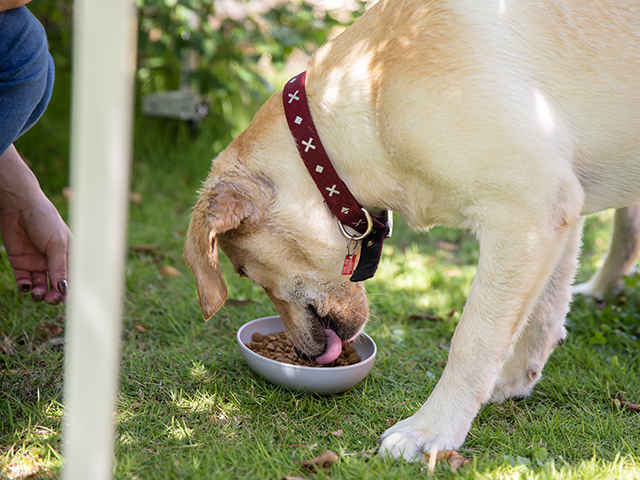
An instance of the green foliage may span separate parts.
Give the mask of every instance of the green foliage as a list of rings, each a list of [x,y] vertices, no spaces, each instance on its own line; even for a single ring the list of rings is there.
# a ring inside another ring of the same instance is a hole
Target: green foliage
[[[139,12],[139,78],[142,93],[178,88],[181,80],[195,86],[197,90],[207,95],[217,130],[230,141],[237,118],[233,113],[236,108],[251,108],[264,100],[273,89],[256,66],[264,55],[276,68],[282,66],[287,56],[296,48],[311,50],[326,41],[331,27],[339,24],[328,12],[318,14],[307,2],[288,2],[273,6],[265,11],[255,10],[259,3],[253,5],[237,3],[243,8],[232,15],[218,12],[215,3],[207,0],[138,0]],[[188,79],[181,78],[182,67],[192,55],[196,60]]]
[[[208,0],[137,0],[138,14],[138,93],[143,94],[157,91],[177,89],[181,83],[189,84],[207,97],[214,127],[225,144],[247,119],[237,114],[236,110],[253,112],[273,89],[269,82],[256,66],[262,57],[276,70],[283,66],[288,55],[295,49],[310,52],[327,41],[331,28],[341,24],[330,12],[320,9],[305,1],[283,2],[272,1],[250,2],[236,1],[232,10],[218,11],[215,1]],[[29,7],[44,25],[48,33],[50,46],[58,69],[68,69],[71,62],[71,29],[72,15],[71,0],[34,1]],[[186,79],[182,74],[183,66],[188,59],[195,61]]]

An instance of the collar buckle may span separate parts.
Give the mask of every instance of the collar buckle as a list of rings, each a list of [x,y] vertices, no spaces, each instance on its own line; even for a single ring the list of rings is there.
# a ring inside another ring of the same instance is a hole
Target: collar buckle
[[[346,238],[350,240],[357,241],[361,240],[367,237],[371,232],[373,228],[373,220],[369,212],[365,208],[361,207],[361,209],[364,213],[367,223],[367,227],[364,233],[357,235],[352,235],[348,233],[340,220],[337,221],[339,228],[341,232]]]

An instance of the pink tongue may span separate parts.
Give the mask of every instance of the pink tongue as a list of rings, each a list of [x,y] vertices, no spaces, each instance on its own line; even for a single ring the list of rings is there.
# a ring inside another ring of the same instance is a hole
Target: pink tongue
[[[326,351],[320,356],[316,357],[315,361],[320,364],[327,364],[332,362],[338,358],[342,350],[342,341],[334,331],[330,329],[326,329],[324,330],[327,340],[327,344]]]

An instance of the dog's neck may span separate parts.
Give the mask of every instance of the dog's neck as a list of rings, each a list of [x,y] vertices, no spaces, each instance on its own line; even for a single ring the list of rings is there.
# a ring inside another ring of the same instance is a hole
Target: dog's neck
[[[384,164],[377,161],[385,156],[377,139],[374,122],[375,114],[365,90],[367,85],[356,85],[353,78],[342,77],[343,85],[336,85],[331,82],[331,76],[316,76],[311,70],[307,75],[307,97],[313,120],[321,140],[330,160],[340,177],[360,204],[371,211],[381,211],[391,207],[392,195],[388,195],[387,188],[391,186],[388,175],[384,172]]]
[[[388,152],[380,126],[386,119],[380,117],[379,99],[380,73],[375,70],[375,50],[355,38],[370,27],[371,16],[365,15],[349,29],[317,51],[308,65],[306,83],[307,98],[312,118],[328,156],[337,173],[359,203],[373,214],[389,209],[396,211],[414,225],[421,228],[426,223],[424,218],[412,218],[412,212],[423,212],[429,201],[430,193],[423,179],[417,178],[413,170],[406,167],[406,162],[395,158],[396,152]],[[311,194],[310,185],[316,188],[297,151],[285,118],[281,95],[277,92],[257,114],[251,126],[236,141],[239,151],[252,150],[249,155],[239,154],[239,158],[253,157],[257,167],[277,185],[275,189],[283,197],[282,202],[301,203],[308,207],[310,202],[323,203],[322,195]],[[310,182],[290,181],[307,176]]]

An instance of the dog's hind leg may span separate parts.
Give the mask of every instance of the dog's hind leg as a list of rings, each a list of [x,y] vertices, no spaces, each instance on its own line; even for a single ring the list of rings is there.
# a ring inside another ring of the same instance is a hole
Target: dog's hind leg
[[[583,219],[580,219],[569,231],[564,251],[546,285],[529,316],[528,322],[519,338],[511,355],[505,364],[495,385],[490,401],[499,402],[511,397],[523,397],[528,395],[541,377],[541,372],[547,360],[555,347],[563,342],[566,335],[564,320],[569,308],[571,296],[571,285],[577,265]]]
[[[590,281],[575,286],[573,292],[600,298],[605,298],[616,293],[621,288],[621,278],[633,271],[637,259],[640,254],[640,204],[635,204],[629,207],[617,209],[614,216],[612,237],[608,253],[604,263]]]

